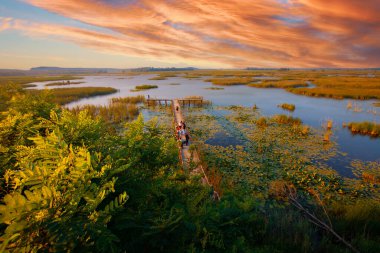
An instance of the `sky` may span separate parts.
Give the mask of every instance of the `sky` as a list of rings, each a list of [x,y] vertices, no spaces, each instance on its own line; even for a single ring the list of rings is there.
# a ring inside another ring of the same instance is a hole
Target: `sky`
[[[183,67],[192,66],[202,68],[290,67],[297,68],[339,67],[352,68],[380,67],[380,0],[202,0],[12,0],[0,0],[0,68],[17,69],[26,69],[37,66],[130,68],[147,66],[158,67]]]

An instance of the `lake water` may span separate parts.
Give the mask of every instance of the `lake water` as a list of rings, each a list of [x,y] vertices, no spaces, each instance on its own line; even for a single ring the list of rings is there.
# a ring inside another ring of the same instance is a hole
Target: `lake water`
[[[220,106],[238,105],[247,106],[257,105],[263,115],[269,116],[280,113],[292,115],[301,118],[304,123],[316,128],[321,128],[330,118],[334,123],[334,133],[333,137],[338,144],[340,150],[348,155],[344,157],[340,156],[330,162],[334,169],[344,176],[352,176],[351,170],[347,168],[351,160],[356,159],[360,159],[366,161],[380,161],[380,138],[376,139],[366,136],[356,135],[352,135],[350,131],[342,127],[342,123],[347,123],[353,121],[372,121],[380,123],[380,109],[372,106],[374,100],[360,101],[347,99],[339,100],[320,98],[316,98],[292,94],[281,89],[267,89],[255,88],[242,85],[236,86],[223,86],[225,90],[207,90],[206,87],[212,87],[211,83],[205,82],[201,79],[187,79],[180,77],[172,77],[165,80],[148,80],[157,75],[153,74],[127,77],[113,76],[90,76],[84,77],[82,84],[69,85],[65,86],[51,86],[48,88],[79,87],[112,87],[118,89],[118,93],[108,95],[89,98],[68,104],[68,108],[83,104],[106,105],[110,98],[124,96],[148,95],[152,98],[178,98],[186,96],[199,95],[212,102],[213,105]],[[142,84],[154,84],[160,87],[155,89],[134,92],[129,91],[138,85]],[[296,110],[291,113],[284,111],[276,105],[283,103],[290,103],[295,104]],[[356,112],[347,109],[347,105],[350,101],[355,107],[361,109]],[[45,84],[50,82],[35,83],[39,89],[43,89]],[[174,83],[181,85],[170,85]]]

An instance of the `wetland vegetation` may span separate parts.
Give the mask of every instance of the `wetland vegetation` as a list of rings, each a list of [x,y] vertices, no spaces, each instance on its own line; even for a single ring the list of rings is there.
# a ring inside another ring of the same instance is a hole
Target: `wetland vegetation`
[[[28,84],[29,84],[30,87],[30,84],[34,82],[55,81],[70,80],[74,80],[81,79],[81,77],[71,76],[0,76],[0,85],[7,85],[11,83],[15,84],[19,84],[24,86]]]
[[[347,126],[351,131],[351,132],[355,134],[359,134],[368,135],[374,137],[378,137],[380,134],[380,124],[379,124],[372,122],[350,122]]]
[[[158,88],[158,86],[156,85],[152,85],[145,84],[141,85],[135,86],[135,90],[144,90]]]
[[[171,107],[150,107],[148,112],[159,117],[144,121],[138,104],[144,102],[144,96],[115,98],[103,106],[84,106],[67,109],[60,105],[89,94],[98,94],[99,90],[91,87],[68,88],[38,91],[22,89],[20,85],[0,85],[1,108],[0,121],[0,197],[1,249],[7,251],[160,252],[376,252],[380,249],[380,163],[355,160],[350,165],[356,177],[350,178],[341,177],[326,161],[340,153],[333,138],[325,142],[325,132],[304,124],[300,118],[279,114],[268,117],[261,114],[257,107],[229,106],[183,108],[187,125],[192,132],[191,149],[199,152],[208,177],[223,197],[217,203],[211,198],[212,188],[201,184],[199,178],[183,169],[178,158],[178,147],[173,132]],[[199,71],[200,76],[251,78],[259,77],[264,72],[246,71]],[[309,79],[304,72],[265,71],[265,76]],[[96,87],[108,92],[116,92],[114,88]]]
[[[284,103],[279,105],[278,106],[285,110],[292,111],[294,111],[296,108],[297,107],[293,104]]]
[[[45,84],[45,86],[63,86],[77,84],[81,84],[85,82],[78,82],[62,81],[60,82],[54,82]]]

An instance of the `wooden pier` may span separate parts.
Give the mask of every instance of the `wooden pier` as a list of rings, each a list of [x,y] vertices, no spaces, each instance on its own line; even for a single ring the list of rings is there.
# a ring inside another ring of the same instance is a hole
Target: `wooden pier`
[[[203,105],[206,101],[202,98],[182,98],[174,99],[156,98],[150,98],[146,99],[146,104],[149,106],[153,105],[157,105],[164,106],[162,105],[168,106],[172,105],[174,100],[178,101],[178,105],[179,104],[183,106],[189,105],[187,106],[196,105]]]
[[[190,175],[202,175],[201,182],[203,185],[207,185],[212,187],[212,184],[210,183],[208,178],[201,163],[198,153],[194,150],[190,152],[189,146],[183,145],[183,148],[179,144],[179,149],[181,161],[183,165],[184,169],[190,173]],[[181,122],[185,122],[182,112],[179,99],[174,99],[172,102],[172,106],[174,117],[174,125],[176,136],[176,128]],[[213,197],[216,201],[220,199],[218,192],[214,190]],[[194,164],[194,168],[191,167],[192,164]],[[188,132],[190,136],[190,133],[187,127]],[[181,138],[185,138],[183,135]]]

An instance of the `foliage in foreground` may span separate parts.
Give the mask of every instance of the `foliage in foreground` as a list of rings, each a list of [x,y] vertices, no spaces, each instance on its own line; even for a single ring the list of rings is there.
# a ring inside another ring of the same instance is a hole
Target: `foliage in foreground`
[[[347,248],[327,231],[315,227],[304,212],[296,208],[284,189],[296,188],[296,201],[326,222],[324,206],[334,228],[362,252],[377,252],[379,248],[378,232],[380,228],[379,191],[376,164],[352,164],[362,169],[358,173],[359,179],[346,182],[323,166],[317,171],[313,169],[320,165],[313,159],[319,156],[328,157],[333,147],[321,144],[312,132],[305,133],[299,120],[289,117],[265,118],[265,123],[255,128],[258,119],[256,110],[238,107],[234,108],[235,113],[225,118],[217,118],[207,115],[192,118],[199,124],[190,124],[192,133],[205,139],[213,131],[223,129],[244,141],[247,147],[209,147],[205,152],[210,166],[215,165],[223,175],[224,196],[220,202],[215,202],[210,198],[211,189],[200,184],[199,179],[184,172],[179,166],[177,145],[171,133],[172,129],[159,125],[155,119],[145,123],[142,117],[125,124],[123,133],[119,134],[100,117],[93,117],[85,110],[74,113],[62,109],[40,96],[13,101],[1,116],[0,127],[0,158],[2,171],[0,216],[1,250],[12,252],[22,251],[129,252],[348,252]],[[28,101],[40,106],[23,106]],[[225,125],[214,127],[215,121]],[[373,169],[364,174],[369,165]]]

